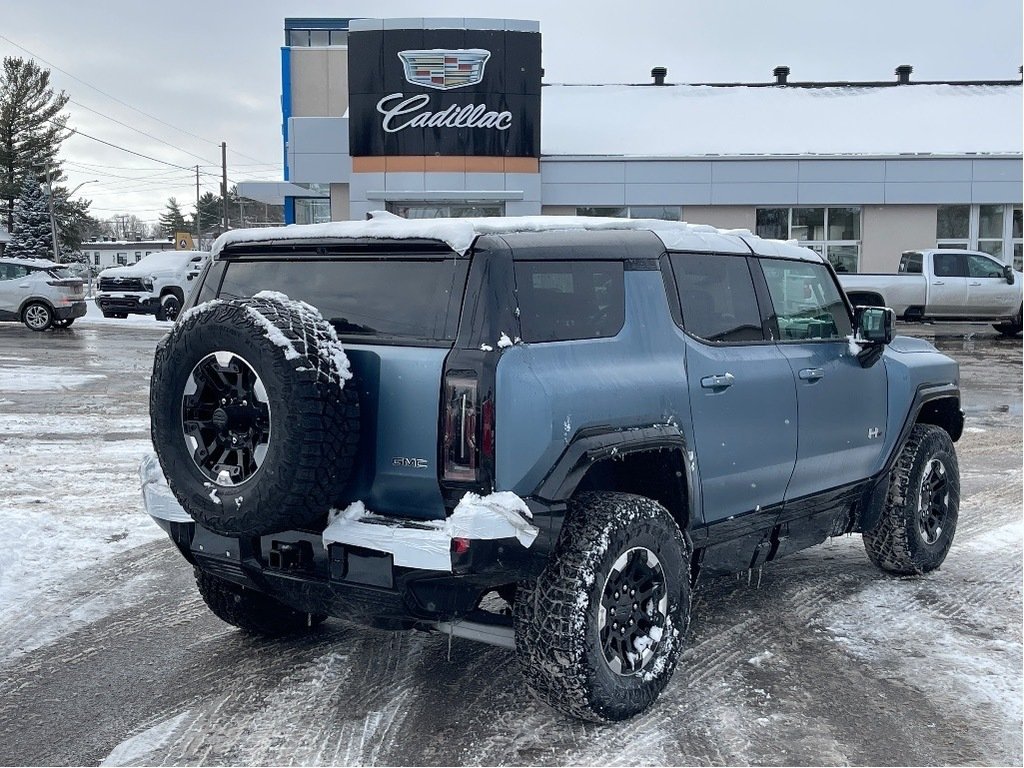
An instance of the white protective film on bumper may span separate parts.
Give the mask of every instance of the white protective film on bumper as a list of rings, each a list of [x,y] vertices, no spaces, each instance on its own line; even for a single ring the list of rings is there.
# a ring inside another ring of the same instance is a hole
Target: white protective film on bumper
[[[167,485],[156,454],[148,453],[143,456],[139,469],[139,474],[144,505],[147,512],[152,517],[170,522],[187,523],[194,522],[190,515],[182,508]]]

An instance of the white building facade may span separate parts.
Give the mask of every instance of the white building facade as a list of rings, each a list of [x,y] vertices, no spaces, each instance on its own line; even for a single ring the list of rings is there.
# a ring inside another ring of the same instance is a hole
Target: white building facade
[[[281,57],[285,185],[242,184],[242,195],[286,203],[286,221],[301,223],[362,218],[380,208],[408,217],[561,214],[680,219],[798,241],[825,254],[838,270],[894,272],[903,250],[938,246],[978,248],[1020,268],[1022,244],[1022,90],[1020,81],[926,83],[913,81],[910,67],[899,67],[891,82],[827,83],[790,81],[788,68],[777,67],[770,82],[741,84],[672,84],[663,69],[652,70],[652,81],[635,85],[542,85],[540,25],[530,20],[424,19],[287,19]]]

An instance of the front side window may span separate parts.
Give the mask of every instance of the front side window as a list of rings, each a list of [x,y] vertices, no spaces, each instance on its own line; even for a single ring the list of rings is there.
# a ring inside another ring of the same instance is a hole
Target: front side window
[[[1001,279],[1004,277],[1003,272],[1002,265],[992,260],[982,256],[972,255],[967,255],[967,263],[969,276],[973,278],[997,278]]]
[[[515,277],[523,341],[539,342],[614,337],[624,324],[624,269],[622,261],[518,261],[515,265]]]
[[[844,338],[852,333],[852,326],[845,304],[831,275],[825,265],[806,262],[771,259],[760,260],[774,309],[774,317],[778,327],[780,341],[828,340]]]
[[[731,343],[763,340],[762,326],[753,283],[746,258],[716,254],[683,254],[671,254],[670,259],[679,296],[684,328],[691,334],[711,343]]]

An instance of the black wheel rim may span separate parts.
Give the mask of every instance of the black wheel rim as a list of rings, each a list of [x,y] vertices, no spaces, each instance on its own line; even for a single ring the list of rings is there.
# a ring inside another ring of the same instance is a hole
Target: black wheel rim
[[[172,297],[164,302],[163,308],[165,317],[169,320],[175,320],[179,314],[180,308],[180,304],[177,298]]]
[[[219,350],[206,356],[196,364],[185,383],[182,399],[182,427],[187,448],[198,469],[216,485],[229,487],[243,484],[256,473],[266,457],[271,433],[271,414],[265,386],[251,365],[237,354]]]
[[[602,591],[598,620],[600,639],[605,659],[612,671],[623,676],[636,675],[650,663],[666,632],[668,601],[664,570],[656,554],[646,547],[634,547],[621,554],[612,565]]]
[[[918,516],[918,530],[924,542],[930,545],[934,544],[940,539],[948,516],[950,495],[949,481],[945,465],[939,458],[931,458],[926,465],[922,476],[919,495]]]

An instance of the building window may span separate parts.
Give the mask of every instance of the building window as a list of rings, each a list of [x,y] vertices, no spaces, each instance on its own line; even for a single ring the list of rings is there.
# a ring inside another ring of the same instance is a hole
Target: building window
[[[1013,263],[1017,269],[1021,263],[1021,206],[994,204],[969,205],[937,205],[937,220],[936,237],[937,247],[982,251],[1005,263]]]
[[[100,264],[100,253],[98,252],[94,252],[94,266],[99,266]]]
[[[1014,269],[1021,271],[1024,267],[1022,264],[1022,243],[1024,243],[1024,239],[1022,239],[1022,206],[1014,206],[1012,210],[1011,221],[1011,232],[1012,254],[1013,265]]]
[[[308,29],[289,29],[287,33],[287,44],[291,47],[324,47],[328,46],[341,47],[347,46],[348,38],[348,30]]]
[[[295,223],[300,224],[308,224],[325,223],[331,221],[330,200],[325,198],[295,198]]]
[[[504,203],[498,202],[478,202],[468,201],[460,203],[441,204],[390,202],[385,206],[387,211],[407,219],[461,218],[470,217],[488,217],[505,216]]]
[[[135,261],[136,263],[140,261],[142,257],[142,254],[140,250],[139,252],[135,252]]]
[[[120,265],[127,265],[127,253],[116,253],[116,263]]]
[[[576,215],[583,217],[599,217],[645,219],[654,219],[672,221],[682,221],[682,206],[617,206],[605,207],[576,207]]]
[[[810,248],[826,258],[838,272],[858,272],[861,241],[861,207],[844,207],[756,208],[756,232],[758,236],[773,239],[796,239],[801,246]]]

